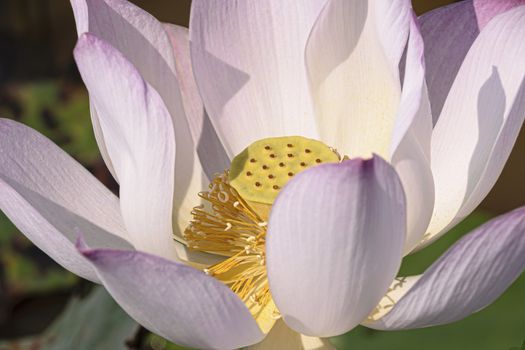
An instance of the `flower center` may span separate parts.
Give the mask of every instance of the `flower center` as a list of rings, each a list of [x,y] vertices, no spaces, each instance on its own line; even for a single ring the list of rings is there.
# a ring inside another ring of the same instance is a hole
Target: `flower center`
[[[306,169],[324,163],[340,162],[340,157],[335,150],[318,141],[296,136],[263,139],[253,143],[233,159],[230,169],[216,176],[209,186],[209,191],[198,194],[206,203],[192,210],[193,219],[183,234],[189,248],[227,257],[222,262],[208,267],[203,271],[228,285],[244,302],[264,332],[268,332],[280,315],[272,300],[267,279],[265,263],[265,244],[268,217],[273,203],[279,192],[294,175]]]

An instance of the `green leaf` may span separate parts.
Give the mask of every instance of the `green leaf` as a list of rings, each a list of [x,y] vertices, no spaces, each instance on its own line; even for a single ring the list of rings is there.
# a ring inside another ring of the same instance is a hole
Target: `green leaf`
[[[123,350],[127,349],[125,345],[126,340],[132,337],[138,326],[115,302],[103,287],[98,287],[85,299],[72,299],[65,310],[53,324],[40,336],[15,342],[8,342],[0,343],[0,349],[39,350],[87,350],[100,349]]]
[[[69,288],[73,286],[78,280],[75,275],[65,270],[60,266],[54,262],[32,244],[27,238],[17,231],[15,227],[7,218],[4,214],[0,212],[0,272],[0,285],[4,285],[7,296],[12,296],[34,294]]]
[[[188,348],[172,343],[157,335],[150,333],[147,338],[146,340],[146,344],[148,348],[148,349],[155,350],[193,350],[189,348]]]
[[[68,153],[85,165],[89,165],[99,159],[99,153],[93,133],[89,113],[89,103],[87,93],[84,88],[58,81],[51,80],[12,85],[8,87],[9,100],[13,102],[11,106],[0,106],[0,114],[4,116],[16,116],[19,121],[37,130],[55,142]]]
[[[52,342],[43,349],[50,350],[67,350],[72,349],[81,350],[104,349],[125,349],[125,341],[138,327],[136,323],[125,313],[105,290],[103,287],[97,287],[85,300],[74,300],[70,303],[65,311],[46,333]]]

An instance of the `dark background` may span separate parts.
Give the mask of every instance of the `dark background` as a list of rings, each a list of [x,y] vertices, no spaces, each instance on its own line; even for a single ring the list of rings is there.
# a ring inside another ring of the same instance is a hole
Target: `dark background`
[[[52,139],[82,163],[110,188],[114,185],[98,153],[91,130],[86,93],[73,61],[72,52],[77,36],[72,11],[68,0],[0,0],[0,117],[13,118],[33,127]],[[33,246],[0,214],[0,339],[10,339],[8,343],[0,343],[0,349],[40,349],[40,347],[22,348],[16,339],[43,332],[62,310],[69,297],[88,294],[94,286],[64,271]],[[519,349],[525,338],[525,278],[523,277],[497,302],[486,310],[455,324],[431,329],[402,332],[376,332],[361,327],[333,342],[343,349],[477,349],[498,350]],[[522,131],[519,139],[499,181],[476,213],[470,217],[457,229],[433,246],[405,260],[402,272],[409,274],[420,273],[451,244],[467,231],[494,216],[525,204],[525,131]],[[187,26],[191,0],[134,0],[136,4],[145,9],[162,21]],[[441,0],[414,0],[414,9],[420,14],[453,1]],[[135,348],[171,349],[167,343],[143,344]],[[41,347],[47,349],[68,349],[57,347]]]

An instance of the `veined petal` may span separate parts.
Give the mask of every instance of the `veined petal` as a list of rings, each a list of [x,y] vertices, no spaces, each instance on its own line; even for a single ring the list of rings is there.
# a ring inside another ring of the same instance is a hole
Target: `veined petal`
[[[394,298],[394,305],[390,302],[390,311],[382,317],[367,321],[365,325],[372,328],[386,330],[406,329],[426,327],[444,324],[459,320],[486,307],[494,301],[515,281],[525,268],[525,208],[523,207],[499,217],[478,228],[455,244],[421,276],[411,280],[416,283],[409,283],[397,289],[398,296]]]
[[[316,22],[309,37],[306,49],[306,61],[310,84],[322,140],[335,147],[342,153],[354,157],[368,156],[374,152],[386,158],[390,157],[389,150],[395,117],[399,104],[401,90],[398,66],[407,41],[411,11],[410,1],[400,0],[389,2],[329,0]]]
[[[355,327],[369,314],[384,294],[397,272],[401,259],[406,230],[405,198],[399,178],[392,167],[376,155],[372,160],[355,159],[338,164],[321,165],[300,173],[282,190],[275,202],[270,215],[266,248],[268,277],[272,296],[285,321],[292,329],[307,335],[322,337],[338,335]]]
[[[89,32],[105,40],[122,53],[137,69],[146,80],[156,88],[175,78],[174,73],[175,66],[168,38],[164,32],[161,24],[149,14],[126,0],[71,0],[76,22],[78,35]],[[115,172],[111,163],[111,158],[108,153],[104,142],[104,138],[98,127],[97,112],[92,105],[92,120],[98,145],[103,158],[111,172],[115,177]],[[101,116],[107,119],[109,116]]]
[[[335,349],[328,339],[324,339],[315,337],[310,337],[296,332],[287,326],[285,322],[281,320],[278,320],[263,341],[247,348],[250,350],[273,350],[277,349],[296,350],[330,350]]]
[[[476,12],[477,21],[479,27],[482,31],[486,25],[491,21],[494,16],[507,11],[513,8],[521,5],[525,5],[525,0],[501,0],[497,1],[485,0],[473,0],[473,6]]]
[[[96,139],[100,153],[108,169],[118,184],[118,179],[107,149],[103,132],[101,127],[99,118],[95,106],[90,102],[90,114],[92,122],[95,139]]]
[[[181,84],[186,84],[176,78],[179,65],[175,62],[173,47],[164,25],[147,12],[124,0],[71,0],[79,33],[89,32],[106,41],[123,55],[136,69],[144,80],[158,92],[170,114],[175,132],[176,144],[174,167],[176,167],[173,200],[173,224],[176,236],[180,236],[187,224],[191,209],[200,203],[197,193],[207,185],[208,181],[196,152],[200,147],[192,137],[186,114],[191,112],[186,107],[193,102],[183,101]],[[102,134],[97,132],[97,120],[93,119],[96,134],[101,135],[97,138],[101,152],[110,170],[114,167],[115,160],[105,151],[107,146]],[[99,107],[96,111],[99,119],[111,120],[115,115],[104,115]]]
[[[175,64],[169,40],[162,24],[151,15],[130,2],[125,0],[71,0],[77,26],[78,35],[88,32],[97,36],[106,41],[122,53],[136,68],[148,83],[157,88],[169,80],[173,80],[175,72]]]
[[[200,271],[179,263],[137,251],[91,250],[80,244],[80,250],[93,266],[105,287],[125,311],[138,322],[151,331],[179,344],[195,348],[216,349],[232,349],[250,345],[262,340],[264,335],[241,300],[225,285]]]
[[[398,113],[395,121],[392,138],[391,149],[391,162],[394,166],[403,184],[407,200],[407,237],[405,245],[405,253],[409,252],[418,244],[425,233],[432,215],[434,202],[434,186],[430,163],[430,141],[432,133],[432,119],[425,80],[424,53],[424,45],[415,19],[412,14],[410,29],[410,34],[406,54],[405,69],[403,87]]]
[[[434,123],[436,123],[438,119],[455,78],[469,50],[479,33],[492,18],[497,15],[519,5],[525,4],[525,0],[477,0],[473,1],[467,0],[431,11],[420,17],[421,30],[425,43],[426,76],[430,94]]]
[[[436,197],[434,212],[425,244],[435,240],[443,232],[469,214],[483,199],[495,183],[503,168],[517,137],[525,116],[525,65],[519,63],[525,55],[525,44],[522,39],[525,35],[525,6],[520,6],[496,17],[485,27],[471,48],[458,74],[432,136],[431,162],[435,185]]]
[[[126,241],[129,237],[124,228],[119,208],[118,199],[79,164],[46,138],[35,131],[19,123],[6,119],[0,119],[0,208],[8,217],[32,242],[65,268],[91,281],[98,282],[98,278],[90,265],[79,255],[74,246],[77,230],[82,231],[89,243],[96,247],[132,248],[131,244]]]
[[[297,2],[292,0],[250,0],[244,1],[230,0],[218,1],[196,0],[192,2],[190,26],[191,55],[196,80],[209,116],[230,156],[235,156],[251,143],[259,139],[276,136],[297,135],[318,139],[313,110],[309,94],[304,61],[304,47],[312,26],[326,0],[318,0]]]
[[[202,203],[198,195],[213,178],[214,174],[221,172],[228,168],[230,161],[213,127],[205,110],[194,79],[190,56],[189,39],[189,33],[187,28],[170,24],[164,24],[164,28],[169,37],[175,59],[176,72],[185,112],[195,150],[192,152],[198,155],[194,160],[194,166],[193,175],[190,182],[186,184],[187,189],[177,188],[175,198],[180,200],[175,202],[176,206],[174,218],[176,230],[175,234],[178,241],[183,242],[182,233],[192,218],[191,212],[194,207]],[[217,257],[204,253],[188,249],[185,244],[178,244],[177,249],[179,257],[184,260],[207,265],[217,263]],[[187,144],[183,147],[192,146]],[[178,172],[177,167],[176,178]]]
[[[172,218],[174,180],[175,140],[171,118],[160,96],[149,84],[145,82],[137,71],[119,52],[106,42],[87,32],[80,37],[75,50],[75,57],[82,77],[90,93],[93,103],[100,114],[100,125],[105,137],[105,143],[120,182],[121,209],[125,224],[136,248],[158,254],[165,257],[177,258],[173,241]],[[111,115],[111,119],[103,118]]]
[[[176,71],[183,103],[194,144],[201,163],[210,181],[215,174],[229,168],[230,160],[226,153],[225,149],[220,141],[201,100],[195,80],[191,63],[190,52],[189,31],[187,28],[170,24],[163,24],[172,45],[175,61]]]

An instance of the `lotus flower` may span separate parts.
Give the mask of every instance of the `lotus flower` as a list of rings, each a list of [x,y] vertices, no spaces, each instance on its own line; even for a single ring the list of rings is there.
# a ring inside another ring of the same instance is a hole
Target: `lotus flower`
[[[178,343],[197,348],[232,349],[255,344],[255,348],[282,349],[331,347],[323,338],[341,334],[360,324],[376,329],[393,330],[424,327],[456,321],[491,304],[525,269],[525,207],[492,220],[463,238],[420,276],[396,276],[403,256],[429,244],[474,210],[496,181],[516,139],[525,115],[525,7],[522,1],[464,1],[415,18],[409,0],[374,1],[318,0],[193,1],[190,29],[162,23],[125,0],[72,0],[79,36],[74,55],[91,100],[91,115],[101,155],[120,186],[118,199],[83,168],[43,136],[18,123],[5,119],[0,122],[0,207],[27,237],[65,268],[93,282],[102,283],[124,310],[148,329]]]

